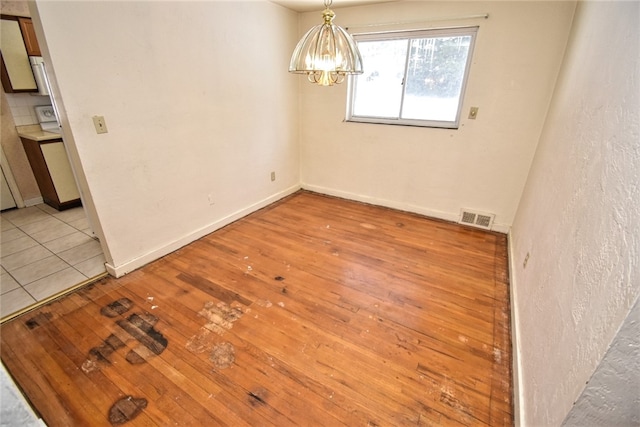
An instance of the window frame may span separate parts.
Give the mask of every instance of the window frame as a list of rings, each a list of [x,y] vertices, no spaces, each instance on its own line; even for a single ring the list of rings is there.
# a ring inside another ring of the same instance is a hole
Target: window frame
[[[465,94],[468,82],[479,26],[465,26],[459,27],[403,30],[355,34],[353,35],[355,42],[367,41],[407,40],[409,44],[414,39],[459,36],[470,36],[471,38],[461,86],[455,121],[447,121],[397,118],[370,116],[357,116],[353,114],[358,78],[365,74],[349,76],[346,115],[345,121],[349,122],[383,124],[451,129],[459,129]],[[406,89],[406,84],[402,83],[402,99],[398,116],[402,111]],[[406,81],[408,70],[407,64],[405,61],[403,82]],[[366,71],[366,61],[364,65]]]

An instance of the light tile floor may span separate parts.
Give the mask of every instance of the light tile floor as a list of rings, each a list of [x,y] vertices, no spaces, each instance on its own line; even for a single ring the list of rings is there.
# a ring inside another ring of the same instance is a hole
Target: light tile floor
[[[0,319],[105,272],[105,260],[99,241],[92,236],[83,207],[59,211],[45,204],[7,211],[0,214],[1,235],[0,244],[0,263],[1,267],[0,286]]]

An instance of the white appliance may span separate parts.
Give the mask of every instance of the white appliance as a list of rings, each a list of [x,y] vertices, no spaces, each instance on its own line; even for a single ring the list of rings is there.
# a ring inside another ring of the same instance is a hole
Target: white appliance
[[[54,108],[51,104],[47,106],[39,106],[35,107],[35,111],[40,125],[43,131],[46,131],[61,134],[61,129]]]
[[[34,77],[37,85],[39,95],[50,95],[49,83],[47,77],[46,70],[43,58],[39,56],[30,56],[29,58]]]
[[[52,105],[48,106],[53,113],[56,123],[55,127],[52,123],[48,123],[53,121],[50,116],[49,110],[43,111],[43,117],[42,119],[37,107],[36,112],[41,125],[44,130],[43,122],[47,123],[45,126],[49,127],[46,130],[53,132],[61,133],[60,128],[60,118],[58,112],[56,103],[52,93],[49,79],[47,75],[47,70],[43,58],[39,56],[31,56],[29,57],[39,94],[49,96]]]

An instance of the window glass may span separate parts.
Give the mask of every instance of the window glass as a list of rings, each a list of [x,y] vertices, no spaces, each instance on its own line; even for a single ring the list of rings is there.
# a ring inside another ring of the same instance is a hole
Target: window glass
[[[358,46],[363,57],[363,63],[368,64],[362,79],[358,79],[354,103],[354,115],[380,117],[396,117],[401,108],[402,96],[402,91],[398,90],[402,85],[408,44],[408,40],[387,40],[383,41],[371,41],[359,42]]]
[[[362,75],[352,76],[347,119],[353,121],[453,128],[458,127],[464,89],[477,27],[472,28],[371,34],[355,36],[363,58],[364,71]]]

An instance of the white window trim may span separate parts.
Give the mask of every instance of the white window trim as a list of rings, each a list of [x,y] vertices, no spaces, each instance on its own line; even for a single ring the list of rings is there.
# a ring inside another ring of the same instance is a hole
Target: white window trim
[[[464,101],[475,45],[478,30],[478,26],[463,27],[413,30],[404,30],[384,32],[354,34],[355,42],[367,40],[381,41],[399,39],[409,39],[425,37],[467,35],[471,36],[471,39],[461,89],[459,103],[455,121],[446,121],[424,120],[393,118],[372,117],[364,116],[354,116],[352,112],[357,83],[357,75],[350,75],[348,81],[348,92],[346,114],[345,120],[348,122],[382,124],[425,127],[451,129],[458,129],[460,124]],[[364,66],[366,70],[366,62]]]

